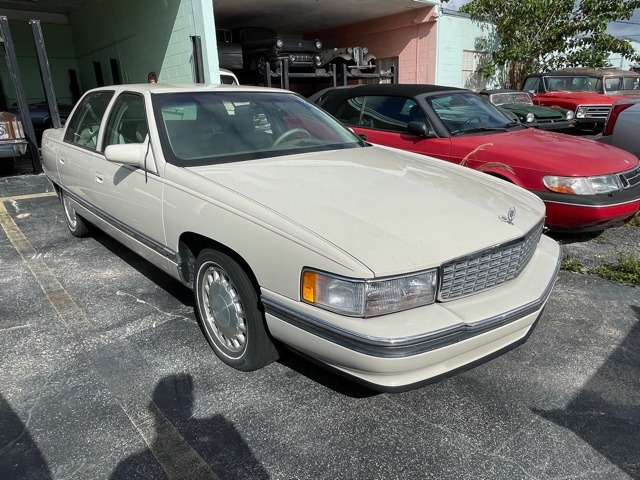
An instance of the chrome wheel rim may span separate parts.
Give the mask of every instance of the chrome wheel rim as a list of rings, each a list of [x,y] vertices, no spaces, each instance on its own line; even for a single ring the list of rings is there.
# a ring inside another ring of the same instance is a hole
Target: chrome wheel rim
[[[211,265],[206,268],[202,279],[201,294],[204,318],[216,342],[223,346],[225,350],[234,354],[240,354],[245,349],[247,342],[247,324],[244,309],[241,300],[233,283],[223,269],[216,265]]]
[[[75,230],[77,223],[77,217],[76,212],[70,201],[66,195],[63,195],[63,205],[66,218],[70,227]]]

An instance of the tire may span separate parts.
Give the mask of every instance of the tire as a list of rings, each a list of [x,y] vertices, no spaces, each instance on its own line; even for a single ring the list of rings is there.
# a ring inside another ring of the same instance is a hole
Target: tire
[[[199,255],[196,262],[196,273],[194,291],[196,310],[203,332],[214,352],[227,365],[242,371],[250,371],[258,369],[278,359],[278,353],[266,331],[263,310],[256,290],[244,269],[228,256],[215,250],[205,249]]]
[[[82,218],[78,215],[72,202],[65,193],[61,189],[60,196],[65,222],[71,234],[76,237],[83,238],[90,235],[89,227]]]

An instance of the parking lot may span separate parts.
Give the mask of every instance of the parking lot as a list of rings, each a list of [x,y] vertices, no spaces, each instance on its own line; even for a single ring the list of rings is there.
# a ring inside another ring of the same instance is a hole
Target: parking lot
[[[525,345],[465,373],[413,391],[397,394],[381,394],[365,389],[286,351],[279,361],[257,372],[244,373],[229,368],[214,356],[195,320],[191,292],[104,234],[78,240],[68,233],[57,197],[43,174],[0,177],[0,285],[0,478],[41,479],[160,478],[179,479],[327,479],[456,478],[611,479],[640,478],[640,289],[615,284],[594,275],[562,271],[537,328]],[[599,236],[564,238],[566,251],[586,265],[615,257],[619,243],[626,251],[640,252],[640,227],[623,226]]]

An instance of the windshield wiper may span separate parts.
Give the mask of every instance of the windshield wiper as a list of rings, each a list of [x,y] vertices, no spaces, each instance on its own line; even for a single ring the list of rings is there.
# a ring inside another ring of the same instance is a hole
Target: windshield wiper
[[[469,129],[452,131],[451,134],[452,136],[460,134],[468,133],[472,133],[488,131],[505,131],[507,130],[506,125],[505,126],[497,127],[477,127]]]

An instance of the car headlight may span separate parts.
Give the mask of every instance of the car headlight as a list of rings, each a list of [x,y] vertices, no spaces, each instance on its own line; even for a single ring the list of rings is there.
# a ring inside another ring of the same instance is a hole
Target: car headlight
[[[574,114],[572,110],[571,112],[570,110],[566,112],[566,120],[572,120],[574,118]]]
[[[368,49],[367,47],[363,47],[362,52],[364,55],[368,54]]]
[[[278,49],[282,49],[284,44],[282,39],[278,38],[276,41],[276,46]]]
[[[319,40],[315,40],[315,41],[314,45],[316,50],[320,50],[322,47],[322,42]]]
[[[9,134],[8,132],[7,125],[3,123],[4,124],[0,124],[0,139],[5,139],[9,138]]]
[[[586,117],[587,109],[586,107],[578,107],[575,114],[576,118],[584,118]]]
[[[356,317],[369,317],[396,312],[429,304],[435,301],[437,286],[437,269],[428,270],[412,274],[385,278],[378,280],[364,280],[342,277],[305,268],[302,273],[301,283],[302,301],[336,313]]]
[[[320,56],[316,55],[313,59],[315,67],[316,66],[321,66],[322,61]]]
[[[533,122],[535,119],[535,115],[532,113],[528,113],[526,116],[526,122],[529,123]]]
[[[350,55],[354,54],[353,53],[353,47],[348,47],[347,49],[347,53]]]
[[[543,182],[546,187],[552,191],[559,193],[581,195],[590,195],[608,193],[622,189],[622,185],[617,175],[601,175],[603,176],[583,177],[543,176]]]

